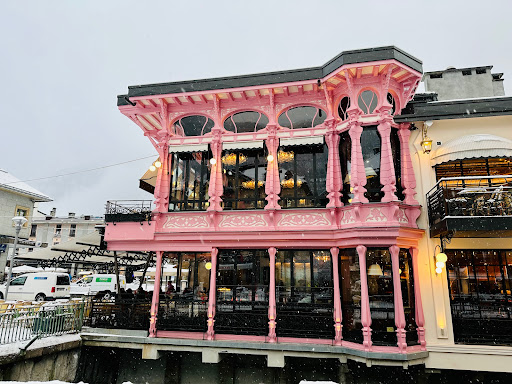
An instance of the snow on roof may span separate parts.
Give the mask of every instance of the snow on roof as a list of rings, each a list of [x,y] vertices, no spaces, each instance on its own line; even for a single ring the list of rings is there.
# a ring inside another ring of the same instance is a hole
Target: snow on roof
[[[21,181],[17,178],[8,172],[0,168],[0,189],[2,189],[10,191],[27,196],[31,198],[37,202],[48,202],[53,200],[49,197],[36,189]]]

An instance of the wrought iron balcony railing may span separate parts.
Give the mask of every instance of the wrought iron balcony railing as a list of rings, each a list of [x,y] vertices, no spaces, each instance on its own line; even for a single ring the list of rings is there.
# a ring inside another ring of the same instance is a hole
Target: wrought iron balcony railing
[[[116,201],[107,201],[105,217],[105,222],[138,222],[149,221],[151,220],[152,200],[118,200]]]
[[[508,223],[512,214],[512,175],[496,175],[492,176],[460,177],[456,178],[442,178],[427,194],[427,202],[430,227],[434,234],[439,234],[439,231],[454,231],[505,230],[512,229],[507,226],[502,226],[505,221],[494,218],[503,217]],[[456,225],[450,229],[445,220],[452,220]],[[472,217],[479,217],[479,220],[466,221]]]

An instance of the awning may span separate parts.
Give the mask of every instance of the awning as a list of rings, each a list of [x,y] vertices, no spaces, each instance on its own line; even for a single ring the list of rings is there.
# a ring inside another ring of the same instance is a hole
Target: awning
[[[434,153],[432,157],[432,166],[451,161],[474,158],[503,157],[512,157],[512,141],[502,137],[486,134],[478,134],[465,136],[449,141],[438,148]]]
[[[203,152],[208,151],[208,144],[185,144],[183,145],[170,145],[169,148],[169,152],[172,153],[195,152]]]
[[[249,149],[262,148],[264,143],[262,140],[257,140],[255,141],[249,141],[231,142],[227,142],[223,143],[223,150],[245,149]]]
[[[309,136],[305,137],[289,138],[281,138],[280,141],[280,146],[286,147],[287,146],[291,146],[312,145],[316,145],[323,144],[324,142],[324,138],[323,134],[318,136]]]

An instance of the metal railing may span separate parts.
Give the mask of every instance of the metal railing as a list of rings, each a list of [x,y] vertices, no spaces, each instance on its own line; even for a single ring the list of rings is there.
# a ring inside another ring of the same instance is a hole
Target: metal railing
[[[461,217],[474,216],[507,216],[512,215],[512,175],[496,175],[494,176],[482,176],[450,178],[442,178],[438,182],[427,194],[427,203],[429,215],[430,225],[434,225],[448,216],[457,216]]]
[[[44,303],[41,305],[25,305],[22,303],[13,303],[5,302],[0,304],[0,344],[5,344],[34,339],[36,337],[41,338],[71,333],[80,332],[82,327],[85,303],[84,302],[54,303]]]
[[[105,220],[107,222],[136,222],[149,221],[151,220],[152,202],[151,200],[118,200],[114,201],[107,201],[106,205]]]
[[[191,331],[206,332],[207,328],[207,316],[208,302],[205,300],[201,300],[190,298],[172,297],[161,295],[159,303],[159,311],[157,323],[159,330],[170,331]]]
[[[100,298],[91,298],[86,307],[84,322],[86,326],[97,328],[124,329],[139,330],[148,330],[149,326],[151,302],[151,298],[138,298],[132,295],[132,298],[114,297],[108,300]]]

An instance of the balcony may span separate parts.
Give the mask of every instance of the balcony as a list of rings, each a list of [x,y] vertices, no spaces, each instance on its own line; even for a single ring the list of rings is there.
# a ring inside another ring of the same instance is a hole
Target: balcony
[[[427,202],[431,237],[441,237],[451,233],[456,237],[499,237],[512,235],[512,175],[494,175],[496,176],[474,177],[442,178],[427,194]]]
[[[116,201],[107,201],[105,217],[105,222],[110,222],[114,223],[119,222],[138,222],[151,221],[152,200],[118,200]]]

